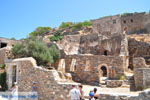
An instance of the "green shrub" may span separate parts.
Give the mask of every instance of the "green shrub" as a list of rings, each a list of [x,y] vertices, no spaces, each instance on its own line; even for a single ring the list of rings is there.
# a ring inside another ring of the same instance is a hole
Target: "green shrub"
[[[121,14],[121,16],[129,16],[134,14],[132,13],[125,13]]]
[[[33,32],[29,33],[29,36],[33,37],[31,36],[37,36],[48,32],[53,28],[49,27],[40,27],[36,28]]]
[[[83,21],[85,22],[80,22],[73,25],[72,28],[73,31],[79,29],[83,28],[81,27],[91,26],[92,25],[91,21]]]
[[[6,77],[6,72],[2,72],[4,73],[0,73],[0,84],[2,87],[2,91],[3,91],[7,90],[8,86],[7,88]]]
[[[39,40],[33,39],[27,39],[25,40],[21,43],[17,44],[16,43],[12,49],[12,52],[13,54],[16,58],[21,57],[34,57],[32,58],[36,59],[38,65],[46,65],[46,66],[50,63],[54,63],[57,57],[58,59],[60,56],[60,51],[54,46],[52,45],[49,49],[48,46],[46,44]]]
[[[50,36],[50,41],[58,41],[62,39],[64,37],[62,36],[52,36],[51,38]]]
[[[76,23],[72,28],[73,31],[79,29],[83,28],[82,27],[82,23]]]
[[[143,89],[143,87],[142,86],[138,86],[135,88],[139,91],[142,91]]]
[[[126,78],[126,76],[124,75],[119,74],[115,77],[119,80],[125,80]]]
[[[62,22],[60,26],[58,27],[61,28],[66,28],[72,26],[74,24],[71,22]]]
[[[52,36],[49,38],[51,42],[52,41],[57,41],[61,40],[64,36],[63,36],[61,31],[56,31],[55,33],[54,31],[54,36]]]
[[[0,64],[0,68],[3,69],[5,69],[5,64]]]

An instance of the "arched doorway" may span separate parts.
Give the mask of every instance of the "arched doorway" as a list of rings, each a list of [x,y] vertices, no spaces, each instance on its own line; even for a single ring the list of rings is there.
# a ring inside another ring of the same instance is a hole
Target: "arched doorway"
[[[104,52],[105,57],[106,56],[108,55],[108,51],[106,49]]]
[[[102,75],[101,73],[102,77],[107,77],[107,70],[106,66],[102,66],[101,69]]]

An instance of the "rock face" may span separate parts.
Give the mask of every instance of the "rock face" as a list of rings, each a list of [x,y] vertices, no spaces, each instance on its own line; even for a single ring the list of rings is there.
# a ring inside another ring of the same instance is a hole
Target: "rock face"
[[[18,83],[18,91],[21,92],[30,92],[34,89],[32,87],[34,82],[35,84],[36,82],[37,92],[39,96],[39,99],[37,100],[68,100],[68,95],[69,91],[71,88],[71,84],[67,83],[69,84],[65,83],[65,84],[60,82],[61,80],[57,71],[55,70],[49,70],[39,67],[36,66],[36,61],[32,58],[22,58],[20,59],[16,59],[10,62],[7,62],[6,65],[7,74],[8,78],[7,82],[9,87],[10,88],[15,81]],[[16,77],[14,79],[14,76],[18,76]],[[16,70],[15,72],[13,71]]]
[[[80,36],[78,35],[72,35],[74,36],[70,35],[72,36],[65,36],[64,39],[58,42],[57,41],[57,45],[61,51],[63,49],[66,55],[78,54],[80,40]]]

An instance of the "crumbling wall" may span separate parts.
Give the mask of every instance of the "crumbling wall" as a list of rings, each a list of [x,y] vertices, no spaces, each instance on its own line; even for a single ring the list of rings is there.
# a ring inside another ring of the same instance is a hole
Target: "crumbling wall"
[[[111,37],[108,39],[104,39],[100,36],[97,34],[89,34],[91,35],[87,35],[81,36],[79,51],[80,54],[87,54],[102,55],[114,55],[119,56],[121,51],[120,52],[121,48],[121,44],[123,39],[123,36],[121,35],[115,35]]]
[[[6,43],[7,45],[5,46],[12,46],[13,45],[18,41],[9,39],[4,38],[0,38],[0,46],[1,48],[1,43]]]
[[[6,48],[1,48],[0,51],[0,64],[5,64],[5,60],[10,57],[10,53],[11,47],[4,47]]]
[[[141,89],[149,88],[150,86],[150,65],[146,65],[145,61],[142,57],[138,57],[133,59],[134,71],[134,77],[136,90],[143,90]]]
[[[114,34],[116,34],[117,32],[117,34],[121,32],[121,24],[120,15],[115,15],[117,16],[111,16],[105,17],[95,20],[92,21],[93,25],[93,33],[96,33],[101,34],[107,36]]]
[[[92,55],[69,55],[71,56],[66,56],[65,60],[66,64],[66,72],[71,72],[73,76],[73,80],[78,82],[90,84],[95,84],[95,85],[99,84],[99,80],[101,76],[102,78],[101,74],[102,74],[101,70],[100,70],[102,66],[105,66],[107,70],[107,76],[105,77],[110,77],[112,76],[111,69],[112,67],[116,69],[115,70],[116,75],[113,75],[113,78],[117,77],[115,76],[119,74],[124,74],[123,59],[122,57],[108,56]],[[74,66],[72,66],[72,65],[74,61]],[[72,70],[73,69],[75,70]]]
[[[149,33],[150,35],[150,13],[146,13],[144,17],[144,26],[148,34]]]
[[[128,31],[127,33],[130,34],[137,34],[146,33],[147,30],[145,29],[144,24],[144,14],[146,13],[133,13],[135,14],[123,15],[121,17],[121,30],[123,31],[126,26]]]
[[[130,66],[133,66],[133,58],[136,57],[143,57],[146,61],[147,65],[148,64],[150,63],[149,61],[150,57],[150,44],[145,42],[134,40],[136,39],[130,38],[128,39],[129,43],[128,41],[128,47],[130,58],[129,62]]]
[[[32,90],[33,83],[36,83],[38,95],[39,95],[39,99],[37,100],[68,100],[68,95],[69,91],[71,88],[71,84],[64,84],[60,82],[61,80],[57,71],[55,70],[50,70],[39,67],[36,66],[36,63],[34,59],[32,58],[23,58],[19,59],[16,59],[11,62],[7,63],[7,75],[9,75],[10,67],[11,69],[12,65],[16,65],[17,67],[17,78],[18,88],[19,92],[31,92]]]

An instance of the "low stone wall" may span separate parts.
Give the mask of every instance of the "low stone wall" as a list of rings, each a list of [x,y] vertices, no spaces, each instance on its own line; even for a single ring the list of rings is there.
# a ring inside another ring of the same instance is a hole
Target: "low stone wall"
[[[118,87],[122,86],[123,82],[122,80],[107,80],[106,82],[106,86],[112,88]]]
[[[139,94],[138,96],[130,95],[126,95],[112,94],[100,94],[99,100],[150,100],[150,89],[148,90],[146,90],[140,93]]]

